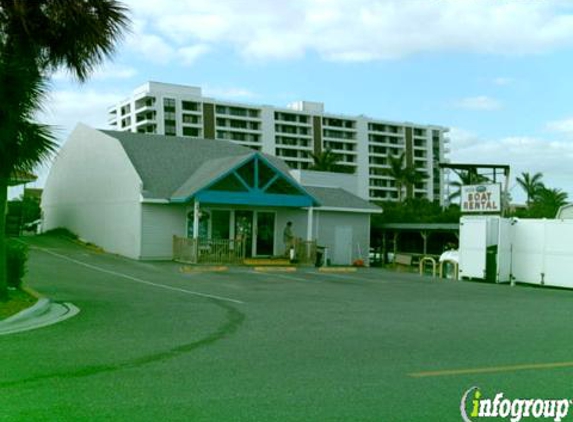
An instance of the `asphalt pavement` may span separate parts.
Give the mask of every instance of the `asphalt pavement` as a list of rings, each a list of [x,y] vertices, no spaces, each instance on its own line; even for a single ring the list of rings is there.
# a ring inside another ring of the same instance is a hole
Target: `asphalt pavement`
[[[515,397],[573,397],[570,385],[571,366],[511,369],[513,364],[573,362],[569,322],[572,314],[573,292],[435,280],[374,269],[328,274],[306,269],[291,273],[258,273],[246,268],[232,268],[224,273],[180,272],[181,266],[171,262],[139,262],[87,249],[65,239],[42,236],[26,239],[32,246],[26,283],[58,303],[72,303],[82,311],[74,317],[43,328],[0,337],[0,421],[346,421],[459,421],[460,398],[465,390],[477,384],[488,394],[500,389]],[[447,373],[459,368],[477,368],[483,371]],[[422,378],[411,374],[439,372]]]

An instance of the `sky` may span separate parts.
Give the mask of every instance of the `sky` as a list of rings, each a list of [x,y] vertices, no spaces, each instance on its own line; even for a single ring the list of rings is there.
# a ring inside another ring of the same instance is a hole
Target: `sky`
[[[295,0],[280,2],[273,0],[131,0],[126,2],[132,21],[131,31],[119,45],[114,57],[95,72],[87,83],[81,85],[64,72],[58,71],[52,77],[50,98],[38,119],[55,126],[61,143],[77,123],[82,122],[100,128],[107,128],[107,108],[130,95],[134,88],[150,80],[203,87],[203,95],[233,101],[280,106],[299,100],[323,102],[327,112],[437,125],[449,127],[451,162],[509,164],[513,175],[510,185],[513,201],[521,202],[525,199],[514,179],[522,172],[542,172],[546,186],[564,190],[573,201],[573,65],[573,2],[566,0]],[[39,171],[41,187],[49,165]]]

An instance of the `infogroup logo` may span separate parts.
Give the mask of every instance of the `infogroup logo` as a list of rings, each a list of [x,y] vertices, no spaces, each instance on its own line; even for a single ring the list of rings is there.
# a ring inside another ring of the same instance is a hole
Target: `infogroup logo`
[[[507,418],[512,422],[518,422],[526,418],[554,420],[552,421],[559,422],[566,418],[573,401],[569,399],[523,399],[517,398],[513,399],[505,398],[503,392],[499,392],[494,395],[493,399],[484,397],[479,387],[474,386],[469,389],[463,394],[460,406],[461,415],[464,422],[473,422],[481,420],[485,418]],[[471,403],[467,402],[471,399]]]

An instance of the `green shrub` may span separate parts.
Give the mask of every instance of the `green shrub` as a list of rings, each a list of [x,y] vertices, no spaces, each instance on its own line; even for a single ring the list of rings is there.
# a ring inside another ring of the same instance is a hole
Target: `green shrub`
[[[7,270],[7,278],[8,286],[18,288],[21,286],[23,277],[24,277],[26,270],[26,263],[28,256],[28,247],[23,244],[15,242],[7,242],[6,248]]]

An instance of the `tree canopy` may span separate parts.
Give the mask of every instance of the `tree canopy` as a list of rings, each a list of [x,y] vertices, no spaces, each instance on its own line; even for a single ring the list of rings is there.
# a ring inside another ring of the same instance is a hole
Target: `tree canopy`
[[[55,151],[56,143],[49,127],[34,120],[35,113],[41,108],[47,91],[47,83],[52,72],[59,68],[65,68],[81,82],[86,80],[96,66],[112,55],[129,23],[126,6],[114,0],[0,0],[0,209],[2,213],[0,220],[0,300],[7,297],[6,280],[5,215],[8,180],[15,170],[30,171]]]
[[[406,197],[413,197],[413,190],[415,186],[423,182],[428,176],[426,173],[419,171],[413,166],[406,163],[406,153],[402,152],[399,156],[388,156],[389,169],[387,170],[387,174],[393,178],[398,192],[398,202],[402,202],[404,198],[404,188],[406,191]]]
[[[353,167],[345,165],[340,163],[343,158],[328,148],[317,154],[311,153],[314,164],[308,169],[318,171],[332,172],[343,173],[354,173],[355,169]]]

